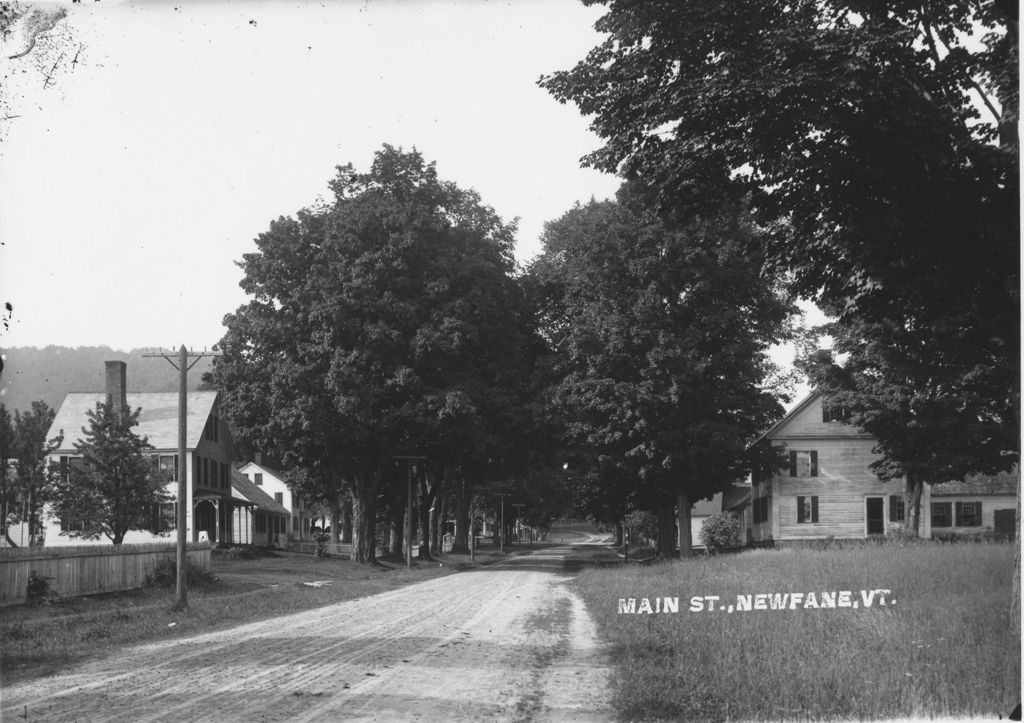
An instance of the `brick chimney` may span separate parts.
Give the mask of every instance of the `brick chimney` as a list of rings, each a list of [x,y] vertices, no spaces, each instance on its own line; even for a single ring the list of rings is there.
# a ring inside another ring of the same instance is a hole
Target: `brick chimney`
[[[260,451],[258,451],[254,453],[254,463],[257,465],[262,465],[262,455]]]
[[[112,401],[119,416],[124,408],[127,404],[126,397],[126,363],[121,361],[106,361],[105,366],[106,388],[107,401]]]

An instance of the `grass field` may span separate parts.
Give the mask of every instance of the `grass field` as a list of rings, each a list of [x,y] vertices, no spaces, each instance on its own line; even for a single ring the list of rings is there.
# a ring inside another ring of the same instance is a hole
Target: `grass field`
[[[1003,544],[921,544],[913,545],[868,545],[832,550],[767,550],[648,566],[585,570],[576,582],[607,643],[615,669],[613,688],[616,711],[625,720],[751,720],[923,718],[956,716],[1005,717],[1020,701],[1020,642],[1008,633],[1014,546]],[[721,611],[719,604],[737,604],[737,595],[804,593],[804,598],[787,599],[786,609],[764,609]],[[677,614],[619,614],[618,599],[635,598],[638,609],[645,597],[657,608],[656,598],[680,598]],[[850,591],[859,608],[822,606],[830,600],[820,592]],[[881,605],[877,594],[865,609],[861,590],[889,589],[896,604]],[[703,599],[700,612],[690,611],[693,597],[720,596],[713,611]],[[812,591],[819,608],[803,606]]]
[[[483,564],[499,556],[488,549],[477,554],[477,562],[471,562],[468,555],[444,555],[439,558],[443,563],[418,563],[409,571],[400,560],[373,567],[334,558],[316,562],[310,555],[264,552],[237,558],[216,551],[212,558],[210,577],[191,585],[188,593],[189,609],[183,613],[172,610],[174,588],[149,588],[130,592],[67,599],[44,604],[0,608],[0,683],[52,674],[90,656],[107,655],[120,646],[194,634],[331,604],[381,592]],[[306,586],[308,582],[328,582],[319,586]]]

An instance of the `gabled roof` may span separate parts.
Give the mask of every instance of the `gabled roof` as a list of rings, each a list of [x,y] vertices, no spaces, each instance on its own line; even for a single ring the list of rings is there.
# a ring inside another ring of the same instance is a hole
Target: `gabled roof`
[[[178,392],[136,392],[126,394],[128,406],[133,410],[141,408],[138,426],[134,428],[135,433],[146,438],[155,449],[177,450],[178,446]],[[106,392],[74,392],[66,395],[49,430],[48,438],[52,438],[63,430],[64,438],[59,451],[72,450],[75,443],[83,439],[82,428],[88,425],[87,411],[94,410],[97,404],[106,401]],[[187,449],[195,449],[198,445],[217,398],[217,391],[193,391],[187,393]]]
[[[275,466],[270,466],[264,463],[258,463],[254,461],[250,461],[241,465],[241,469],[244,469],[254,467],[262,471],[275,477],[283,482],[285,481],[285,473]]]
[[[792,419],[804,411],[816,398],[820,397],[819,392],[813,391],[801,401],[782,418],[749,445],[751,447],[759,443],[763,440],[773,435]]]
[[[287,516],[291,513],[287,509],[253,483],[243,474],[232,468],[231,475],[232,497],[253,503],[259,509],[263,511]]]

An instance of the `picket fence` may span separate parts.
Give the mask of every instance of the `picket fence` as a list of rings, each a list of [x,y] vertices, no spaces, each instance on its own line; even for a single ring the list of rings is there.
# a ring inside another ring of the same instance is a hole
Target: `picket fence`
[[[176,543],[148,543],[144,544],[66,546],[60,547],[0,548],[0,607],[26,603],[30,576],[46,579],[49,592],[59,597],[70,597],[89,594],[135,589],[141,587],[162,558],[174,562],[176,558]],[[209,542],[187,544],[187,556],[193,566],[206,572],[210,571],[211,549]]]

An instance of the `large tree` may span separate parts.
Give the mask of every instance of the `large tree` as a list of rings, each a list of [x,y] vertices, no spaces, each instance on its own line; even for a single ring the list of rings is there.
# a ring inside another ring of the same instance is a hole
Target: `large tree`
[[[57,413],[44,402],[38,401],[32,403],[30,411],[16,411],[14,424],[15,430],[14,444],[16,452],[16,494],[22,504],[19,519],[28,523],[29,546],[41,545],[44,541],[41,514],[43,507],[52,495],[58,477],[49,460],[50,454],[58,448],[63,440],[62,433],[48,440],[47,435]]]
[[[256,241],[258,251],[244,256],[242,288],[254,298],[228,317],[215,379],[225,393],[225,409],[242,434],[290,465],[319,469],[318,478],[333,480],[339,493],[347,490],[353,500],[355,560],[374,561],[378,498],[397,455],[447,455],[437,448],[439,441],[456,448],[467,430],[497,428],[488,411],[501,408],[500,395],[508,365],[517,359],[516,290],[512,277],[514,226],[505,223],[473,193],[439,179],[434,165],[418,154],[384,145],[365,174],[343,165],[331,183],[334,202],[275,221]]]
[[[886,380],[905,397],[941,398],[945,410],[990,391],[985,410],[968,409],[967,415],[999,419],[1020,447],[1019,165],[1018,5],[1012,0],[956,0],[939,2],[813,0],[724,3],[713,0],[584,0],[609,7],[596,26],[608,36],[575,67],[540,79],[558,100],[575,102],[605,142],[585,162],[648,183],[664,216],[676,220],[707,213],[748,197],[760,223],[774,231],[767,239],[765,260],[790,274],[796,293],[816,301],[852,334],[888,327],[908,346],[930,349],[910,378]],[[869,357],[868,346],[885,342],[888,332],[861,338],[853,352]],[[1013,608],[1019,607],[1019,536]]]
[[[83,462],[64,471],[52,492],[54,512],[61,519],[75,522],[66,534],[87,539],[107,538],[115,545],[121,545],[129,530],[165,531],[153,526],[153,519],[163,520],[162,515],[153,513],[161,505],[173,499],[166,489],[166,480],[155,473],[151,456],[146,453],[152,449],[146,437],[140,437],[133,429],[138,423],[139,409],[133,410],[108,399],[87,412],[88,424],[82,428],[83,438],[73,446]]]
[[[611,1],[597,26],[608,37],[572,70],[554,73],[540,82],[560,100],[576,102],[605,144],[584,161],[646,182],[665,216],[677,219],[708,213],[748,197],[760,223],[768,228],[766,261],[790,274],[795,291],[820,303],[840,321],[894,321],[934,349],[927,367],[955,367],[961,382],[1003,390],[990,407],[1010,426],[1019,429],[1019,238],[1017,20],[1015,2],[794,2],[723,3],[710,0]]]
[[[747,472],[746,447],[757,433],[783,412],[769,385],[773,367],[767,349],[783,338],[792,307],[748,255],[758,235],[741,211],[672,231],[645,210],[627,186],[617,202],[592,203],[574,209],[546,228],[544,253],[531,268],[534,275],[550,289],[552,304],[546,327],[562,373],[552,396],[566,417],[567,436],[574,452],[571,467],[581,467],[613,487],[626,482],[634,498],[667,511],[675,508],[678,539],[662,533],[660,543],[667,554],[675,541],[684,556],[690,547],[689,512],[696,500],[710,497]]]

